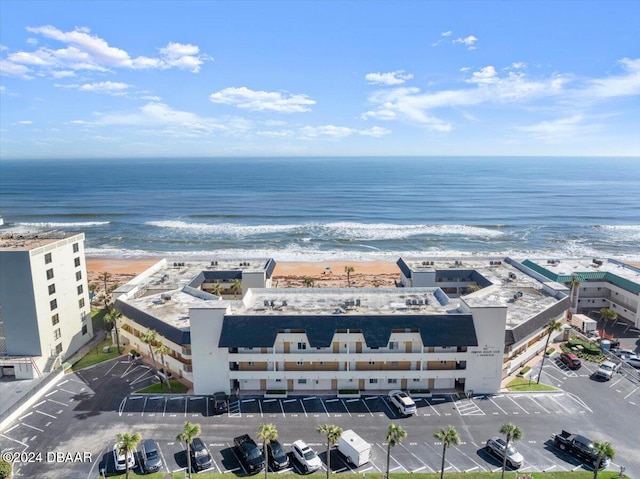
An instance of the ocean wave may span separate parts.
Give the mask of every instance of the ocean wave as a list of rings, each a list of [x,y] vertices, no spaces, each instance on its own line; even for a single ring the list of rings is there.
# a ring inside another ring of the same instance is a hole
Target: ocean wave
[[[22,223],[16,223],[15,225],[19,227],[34,228],[81,228],[86,227],[103,226],[111,223],[108,221],[90,221],[86,222],[36,222],[30,223],[26,222]]]
[[[509,257],[519,260],[530,259],[561,258],[565,259],[598,257],[636,262],[640,261],[639,255],[612,255],[594,249],[586,250],[574,244],[562,250],[554,249],[543,250],[523,249],[484,251],[471,252],[467,250],[429,248],[420,250],[374,251],[321,250],[288,243],[281,248],[267,248],[259,249],[247,248],[208,250],[161,251],[132,250],[113,248],[85,248],[87,257],[114,258],[161,258],[208,261],[212,259],[239,260],[250,258],[272,258],[278,261],[302,261],[307,262],[330,261],[397,261],[400,257],[409,258],[484,258]]]
[[[227,223],[190,223],[182,221],[168,221],[151,221],[144,224],[151,226],[190,232],[197,234],[213,234],[223,236],[244,237],[248,236],[278,233],[291,233],[301,235],[309,241],[314,238],[332,238],[338,240],[367,240],[371,241],[400,239],[418,236],[460,236],[486,238],[496,238],[501,236],[505,233],[493,227],[487,227],[467,225],[405,224],[341,222],[327,223],[285,224],[267,225],[247,225]]]

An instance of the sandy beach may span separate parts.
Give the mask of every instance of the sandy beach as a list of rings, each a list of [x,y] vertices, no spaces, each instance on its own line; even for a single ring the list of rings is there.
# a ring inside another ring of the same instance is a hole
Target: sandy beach
[[[330,262],[278,262],[273,274],[272,283],[274,287],[283,288],[300,288],[305,287],[305,277],[313,279],[313,287],[326,288],[348,287],[348,278],[352,287],[394,287],[394,281],[399,279],[399,270],[395,262],[374,261]],[[103,273],[108,273],[107,288],[124,284],[162,259],[160,258],[134,258],[130,259],[112,258],[96,258],[88,257],[86,261],[87,267],[88,281],[97,285],[97,295],[102,294],[104,287],[104,281],[100,279]],[[350,267],[354,270],[348,276],[344,267]]]

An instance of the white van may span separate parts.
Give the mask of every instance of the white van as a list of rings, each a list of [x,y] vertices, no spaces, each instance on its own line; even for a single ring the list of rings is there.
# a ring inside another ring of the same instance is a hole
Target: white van
[[[400,390],[393,390],[389,392],[389,397],[390,401],[398,410],[401,415],[406,416],[412,415],[417,413],[416,405],[409,395],[404,392]]]
[[[369,462],[371,455],[371,445],[351,430],[347,430],[342,432],[338,442],[338,451],[345,456],[349,464],[354,466],[359,467]]]

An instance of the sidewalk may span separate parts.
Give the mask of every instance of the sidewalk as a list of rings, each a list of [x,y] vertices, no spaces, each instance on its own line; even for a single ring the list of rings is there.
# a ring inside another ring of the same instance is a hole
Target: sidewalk
[[[511,381],[517,377],[520,370],[528,365],[532,371],[535,366],[542,361],[542,354],[539,353],[533,357],[519,368],[515,370],[501,381],[500,392],[508,392],[507,386]],[[549,343],[548,349],[554,348],[556,352],[561,352],[560,345],[561,343]],[[545,360],[548,361],[549,357]]]

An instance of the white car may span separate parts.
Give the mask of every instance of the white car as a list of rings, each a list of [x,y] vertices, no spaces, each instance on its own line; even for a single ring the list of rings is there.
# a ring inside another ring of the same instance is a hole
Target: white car
[[[640,368],[640,359],[637,355],[633,354],[633,355],[626,356],[622,356],[623,361],[635,368]]]
[[[417,410],[416,405],[409,395],[404,392],[400,390],[393,390],[389,392],[389,398],[392,404],[398,409],[399,413],[406,416],[416,414]]]
[[[321,461],[316,452],[312,449],[302,440],[297,440],[291,444],[291,451],[294,457],[302,467],[305,473],[308,473],[316,471],[321,468]]]
[[[613,377],[613,376],[618,370],[621,364],[621,363],[616,364],[616,363],[609,361],[605,361],[601,363],[598,369],[595,373],[595,377],[601,377],[608,381]]]
[[[486,450],[502,460],[504,460],[506,442],[501,438],[493,438],[486,441]],[[521,467],[524,461],[523,457],[515,448],[511,443],[506,450],[506,463],[510,468],[515,469]]]
[[[121,471],[126,469],[128,464],[129,471],[135,468],[135,459],[134,454],[130,452],[126,455],[126,460],[125,455],[120,453],[119,450],[118,444],[114,444],[113,450],[114,462],[116,470]]]

